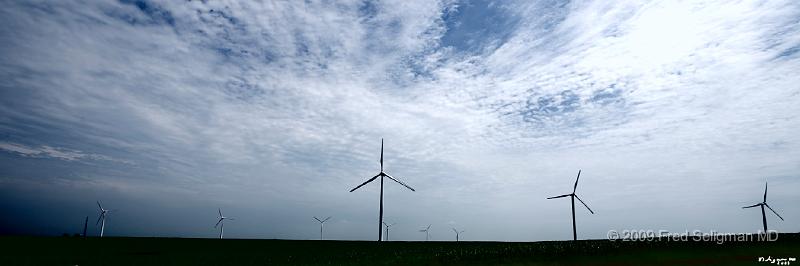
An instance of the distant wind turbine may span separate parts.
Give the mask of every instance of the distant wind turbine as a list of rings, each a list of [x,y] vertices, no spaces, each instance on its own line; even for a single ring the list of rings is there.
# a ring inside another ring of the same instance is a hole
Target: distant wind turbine
[[[324,223],[331,218],[330,216],[322,220],[314,216],[313,218],[319,222],[320,224],[320,240],[323,240],[323,231]]]
[[[85,219],[85,221],[83,231],[82,237],[85,238],[87,237],[88,219],[89,216],[86,216]]]
[[[107,216],[112,210],[107,210],[102,207],[99,201],[97,201],[98,206],[100,210],[100,215],[95,225],[100,224],[101,228],[99,237],[103,237],[104,233],[104,229]]]
[[[383,221],[383,226],[384,224],[386,232],[385,236],[386,234],[385,240],[388,241],[389,241],[389,228],[397,223],[388,224],[384,222]]]
[[[220,231],[219,238],[221,239],[223,238],[224,228],[224,220],[236,220],[234,219],[229,217],[225,217],[221,212],[221,209],[218,209],[219,217],[219,219],[214,228],[217,228],[219,225]]]
[[[743,208],[750,208],[760,206],[761,208],[762,216],[762,220],[763,224],[764,234],[767,234],[767,223],[765,211],[764,207],[766,207],[769,209],[777,216],[782,220],[785,220],[775,211],[766,203],[767,193],[767,184],[765,184],[765,190],[763,200],[761,203],[755,204],[750,206],[742,207]]]
[[[569,194],[566,194],[547,198],[548,200],[551,199],[561,198],[569,196],[571,197],[572,209],[572,216],[573,236],[573,240],[577,240],[576,226],[575,219],[575,199],[577,198],[590,212],[590,213],[594,214],[594,212],[576,195],[576,191],[581,171],[579,170],[573,190],[573,192]]]
[[[431,226],[431,224],[429,224],[426,228],[426,229],[419,230],[419,232],[425,232],[426,234],[426,241],[430,240],[429,239],[429,230]]]
[[[400,184],[413,191],[415,191],[414,189],[395,178],[387,174],[383,170],[383,138],[381,141],[381,147],[380,168],[380,172],[375,176],[371,178],[365,182],[350,190],[352,192],[365,185],[373,181],[380,176],[380,200],[378,228],[379,230],[379,235],[378,242],[382,241],[382,237],[383,211],[383,185],[384,177],[388,178]]]
[[[460,233],[466,232],[464,230],[460,231],[459,232],[456,228],[452,228],[453,232],[454,231],[456,235],[456,241],[459,242],[459,237]]]

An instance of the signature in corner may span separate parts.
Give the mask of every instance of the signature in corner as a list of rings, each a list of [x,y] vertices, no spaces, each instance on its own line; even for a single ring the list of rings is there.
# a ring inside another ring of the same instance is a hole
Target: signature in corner
[[[760,257],[758,258],[758,262],[766,262],[771,264],[782,265],[791,265],[791,261],[792,262],[796,261],[796,258],[792,257],[786,258],[773,258],[770,256],[766,257]]]

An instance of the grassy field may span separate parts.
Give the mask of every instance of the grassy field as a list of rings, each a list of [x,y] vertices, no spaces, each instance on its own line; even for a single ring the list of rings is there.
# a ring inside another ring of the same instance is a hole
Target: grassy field
[[[669,241],[633,242],[599,240],[527,242],[399,242],[333,241],[261,240],[227,239],[122,238],[26,237],[0,237],[0,265],[321,265],[478,265],[493,264],[516,265],[683,265],[771,265],[757,262],[758,257],[800,257],[800,234],[780,234],[777,242],[730,242],[719,244],[712,242],[679,242]]]

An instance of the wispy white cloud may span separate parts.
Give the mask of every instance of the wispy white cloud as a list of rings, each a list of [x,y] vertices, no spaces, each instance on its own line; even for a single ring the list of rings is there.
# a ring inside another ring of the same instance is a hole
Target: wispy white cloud
[[[35,158],[50,158],[68,161],[80,161],[84,160],[105,161],[129,164],[133,164],[133,162],[115,159],[109,156],[99,154],[87,153],[77,150],[47,146],[47,145],[36,147],[27,146],[20,143],[0,142],[0,150],[17,154],[21,156]]]

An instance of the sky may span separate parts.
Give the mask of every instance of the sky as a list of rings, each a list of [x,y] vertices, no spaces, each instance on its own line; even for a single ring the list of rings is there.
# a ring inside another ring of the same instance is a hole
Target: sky
[[[761,202],[765,183],[769,182],[768,202],[786,221],[768,212],[769,228],[784,232],[800,231],[800,91],[800,1],[755,1],[212,1],[6,1],[0,12],[0,176],[0,234],[57,235],[80,232],[88,215],[90,236],[99,233],[97,200],[112,211],[105,226],[105,236],[216,237],[217,209],[236,219],[225,223],[226,238],[318,239],[318,217],[334,216],[325,225],[326,239],[376,240],[379,182],[347,192],[379,172],[381,139],[385,140],[384,170],[417,190],[413,192],[387,179],[384,188],[384,220],[393,225],[390,240],[425,240],[420,230],[431,223],[431,240],[455,240],[451,227],[466,231],[459,238],[474,241],[532,241],[572,239],[569,198],[545,200],[571,191],[578,169],[582,171],[577,193],[596,214],[576,205],[578,239],[603,239],[610,230],[753,232],[761,229],[760,211],[740,207]]]

